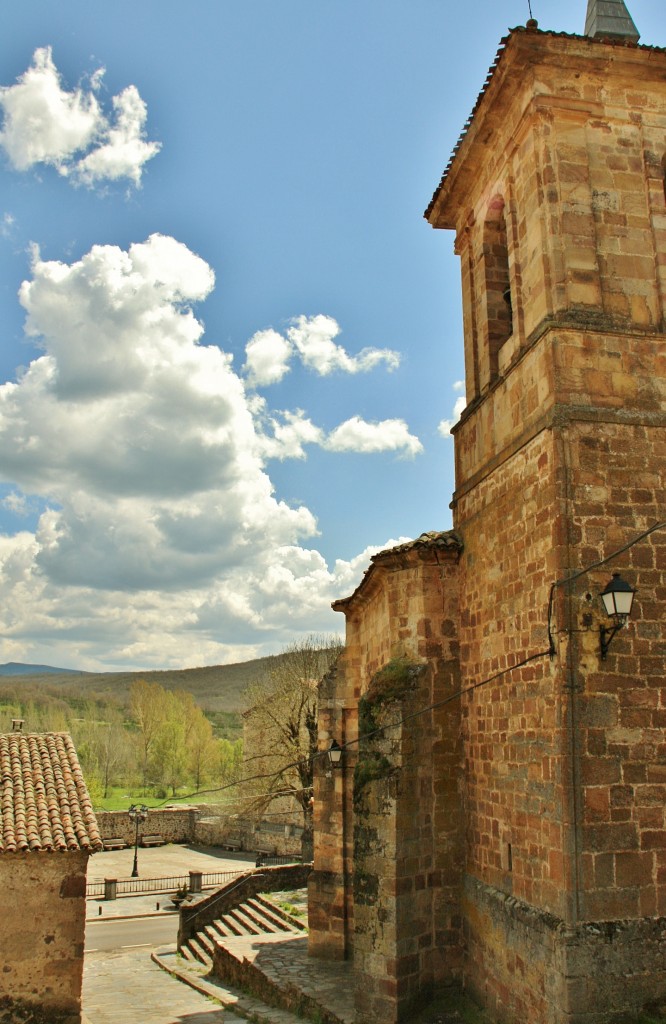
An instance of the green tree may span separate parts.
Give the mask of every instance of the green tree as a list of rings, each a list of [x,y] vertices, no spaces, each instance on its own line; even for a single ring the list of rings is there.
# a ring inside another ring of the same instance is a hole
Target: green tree
[[[187,778],[188,763],[187,735],[189,730],[188,713],[190,709],[189,702],[182,699],[183,694],[164,692],[163,708],[164,714],[156,733],[151,755],[152,777],[166,787],[170,788],[174,797]]]
[[[139,737],[140,764],[142,772],[144,793],[147,789],[150,764],[158,734],[164,722],[166,713],[165,702],[167,691],[156,683],[138,680],[130,687],[130,702],[131,712],[138,729]]]
[[[198,706],[195,709],[187,736],[188,764],[193,785],[196,791],[213,778],[220,767],[220,757],[219,744],[214,738],[212,725]]]
[[[117,707],[107,702],[86,701],[83,705],[80,718],[72,721],[70,728],[89,789],[93,788],[100,799],[108,797],[110,788],[124,780],[135,759],[135,755],[122,713]]]
[[[218,771],[220,781],[224,787],[238,782],[242,778],[243,770],[243,739],[232,741],[223,738],[218,741],[218,760],[219,764]]]

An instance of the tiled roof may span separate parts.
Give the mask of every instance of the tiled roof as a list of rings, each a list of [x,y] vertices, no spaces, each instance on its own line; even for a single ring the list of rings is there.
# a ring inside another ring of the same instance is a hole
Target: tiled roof
[[[103,846],[90,799],[71,737],[65,733],[32,734],[12,733],[0,736],[0,853],[68,851],[99,851]]]
[[[631,48],[659,53],[666,52],[665,48],[640,44],[632,40],[624,39],[593,38],[570,33],[539,30],[536,22],[532,21],[527,27],[519,26],[509,30],[509,34],[501,38],[498,51],[492,64],[489,68],[485,81],[472,110],[455,145],[451,156],[442,176],[441,180],[424,214],[425,219],[429,219],[439,195],[445,184],[457,156],[465,140],[474,119],[502,61],[508,45],[512,38],[524,33],[561,39],[567,39],[586,42],[593,46],[610,46]]]
[[[429,549],[442,548],[462,550],[462,542],[458,534],[452,530],[446,531],[430,531],[422,533],[418,538],[382,551],[371,557],[373,563],[380,560],[385,556],[417,549]]]
[[[463,550],[463,542],[459,535],[452,529],[447,531],[430,531],[422,533],[418,538],[379,552],[371,556],[369,568],[365,571],[361,581],[353,593],[349,597],[337,600],[331,604],[334,610],[341,611],[350,605],[365,589],[377,565],[386,562],[390,564],[391,560],[413,551],[436,551],[447,550],[459,553]]]

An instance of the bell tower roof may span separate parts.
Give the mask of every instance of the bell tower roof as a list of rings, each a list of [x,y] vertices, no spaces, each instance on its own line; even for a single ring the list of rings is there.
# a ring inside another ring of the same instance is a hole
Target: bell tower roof
[[[585,27],[585,35],[594,38],[623,39],[638,42],[640,35],[626,6],[624,0],[588,0],[587,13]]]

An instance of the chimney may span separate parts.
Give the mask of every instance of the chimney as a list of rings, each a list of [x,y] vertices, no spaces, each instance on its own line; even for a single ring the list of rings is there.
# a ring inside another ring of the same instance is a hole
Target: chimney
[[[12,731],[19,733],[23,731],[23,727],[25,720],[23,719],[12,719]]]

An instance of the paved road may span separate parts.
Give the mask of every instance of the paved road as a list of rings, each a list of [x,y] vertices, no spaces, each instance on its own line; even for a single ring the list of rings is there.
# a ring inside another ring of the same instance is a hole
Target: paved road
[[[179,916],[171,910],[167,897],[162,893],[142,897],[122,898],[116,901],[88,900],[84,971],[83,1000],[83,1024],[248,1024],[245,1020],[169,975],[150,960],[151,948],[175,943]],[[146,878],[186,874],[189,869],[208,871],[244,871],[255,863],[246,856],[178,846],[168,846],[152,850],[139,851],[141,876]],[[127,873],[127,851],[94,855],[90,877],[121,877]],[[141,914],[145,916],[123,920],[113,916],[120,914]],[[157,902],[162,906],[158,916],[146,917],[146,911],[153,913]],[[281,1011],[275,1011],[275,1022],[285,1019]]]
[[[178,929],[178,915],[171,914],[157,917],[139,917],[126,920],[101,919],[87,922],[85,950],[86,954],[98,951],[105,951],[144,947],[148,948],[175,943]]]
[[[207,997],[171,977],[150,960],[150,954],[147,949],[114,953],[87,953],[85,963],[83,993],[83,1011],[86,1024],[248,1024],[235,1014],[222,1008]]]

